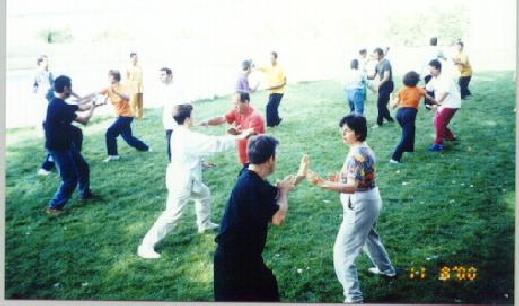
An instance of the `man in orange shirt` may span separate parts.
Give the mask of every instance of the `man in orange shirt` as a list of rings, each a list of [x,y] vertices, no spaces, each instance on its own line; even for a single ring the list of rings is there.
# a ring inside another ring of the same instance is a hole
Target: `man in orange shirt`
[[[199,125],[206,126],[210,125],[213,126],[225,124],[233,124],[232,128],[228,129],[228,133],[234,135],[240,135],[245,129],[253,128],[255,134],[262,134],[266,133],[266,126],[264,118],[254,108],[250,106],[250,97],[249,93],[234,93],[233,100],[234,108],[227,113],[226,115],[210,119],[203,122]],[[240,172],[240,176],[243,170],[248,168],[249,160],[247,149],[249,138],[240,140],[238,141],[238,153],[241,164],[244,166]]]
[[[103,161],[107,162],[120,159],[117,149],[117,138],[120,134],[125,142],[139,151],[149,151],[148,145],[132,135],[131,124],[134,120],[134,116],[129,104],[129,95],[127,86],[120,83],[121,77],[120,72],[116,70],[109,71],[110,86],[99,93],[105,95],[107,100],[109,99],[113,106],[116,114],[118,116],[114,123],[109,127],[106,133],[106,141],[108,154],[108,158]]]

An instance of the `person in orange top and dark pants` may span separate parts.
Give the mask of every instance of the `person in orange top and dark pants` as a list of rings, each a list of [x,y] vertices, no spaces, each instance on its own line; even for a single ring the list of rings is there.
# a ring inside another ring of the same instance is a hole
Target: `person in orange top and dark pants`
[[[121,76],[119,71],[115,70],[108,71],[111,84],[109,88],[102,90],[100,93],[107,96],[107,99],[109,99],[114,107],[115,112],[118,117],[112,125],[108,129],[106,133],[106,141],[108,154],[108,158],[103,161],[107,162],[120,159],[118,154],[117,145],[117,138],[120,134],[124,141],[139,151],[149,151],[148,145],[132,135],[131,124],[134,120],[134,116],[130,108],[128,92],[126,86],[120,83]]]
[[[418,73],[411,71],[404,75],[403,80],[405,87],[401,89],[397,97],[394,102],[393,107],[400,106],[397,115],[398,124],[402,127],[402,137],[393,154],[390,163],[400,163],[403,152],[413,152],[414,148],[416,129],[415,122],[420,100],[425,97],[433,104],[437,104],[433,97],[428,95],[425,89],[417,87],[420,77]]]

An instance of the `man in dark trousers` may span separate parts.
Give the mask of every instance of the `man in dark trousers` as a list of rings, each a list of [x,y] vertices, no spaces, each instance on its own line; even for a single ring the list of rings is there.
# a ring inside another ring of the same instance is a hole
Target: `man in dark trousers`
[[[380,48],[376,48],[373,53],[378,62],[375,69],[375,74],[367,79],[375,79],[375,88],[378,94],[377,101],[377,115],[376,126],[382,126],[384,118],[389,122],[393,122],[394,120],[391,116],[389,111],[387,105],[390,99],[390,95],[394,88],[394,85],[392,79],[392,68],[389,60],[385,58],[384,51]]]
[[[226,206],[219,233],[216,238],[217,246],[214,258],[214,287],[215,301],[279,301],[279,295],[277,281],[271,270],[263,263],[262,252],[266,243],[269,222],[278,225],[284,222],[288,208],[287,195],[305,176],[308,165],[308,158],[304,155],[297,177],[288,176],[274,187],[265,179],[276,170],[276,156],[275,152],[278,142],[274,137],[266,135],[260,135],[251,140],[248,147],[250,163],[249,168],[244,170],[235,185]]]
[[[89,166],[80,153],[79,143],[77,140],[77,129],[71,125],[73,121],[86,125],[92,116],[95,106],[92,104],[87,104],[85,100],[77,105],[69,105],[65,101],[72,93],[72,86],[70,78],[64,74],[55,79],[54,87],[57,96],[51,100],[48,106],[46,120],[45,137],[46,135],[46,147],[55,162],[58,169],[61,180],[60,185],[54,197],[50,200],[47,212],[52,215],[57,215],[61,213],[63,208],[72,195],[76,187],[79,186],[80,198],[85,200],[93,198],[90,188],[90,173]],[[76,111],[87,111],[83,114],[76,114]]]

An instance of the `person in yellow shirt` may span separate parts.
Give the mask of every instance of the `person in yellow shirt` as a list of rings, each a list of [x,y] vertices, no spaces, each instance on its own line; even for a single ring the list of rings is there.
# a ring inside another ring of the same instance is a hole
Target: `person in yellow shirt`
[[[109,99],[114,108],[117,118],[113,124],[108,129],[106,133],[106,142],[108,154],[108,158],[103,161],[107,162],[120,159],[117,148],[117,138],[120,134],[124,140],[129,145],[135,148],[139,151],[149,152],[150,150],[149,146],[136,137],[132,135],[131,124],[134,120],[134,116],[129,104],[130,99],[128,86],[120,83],[121,77],[120,72],[116,70],[110,70],[109,73],[110,86],[107,88],[100,91],[101,94],[106,96],[105,103]]]
[[[130,55],[130,61],[131,63],[127,70],[127,81],[129,89],[130,99],[129,101],[131,110],[136,118],[143,118],[143,72],[142,68],[138,63],[138,55],[132,52]]]
[[[469,58],[463,51],[464,46],[463,41],[459,40],[454,44],[457,50],[457,54],[453,58],[454,63],[458,68],[460,72],[459,84],[460,86],[461,99],[467,99],[465,98],[472,95],[468,87],[471,79],[472,73],[472,68],[470,63]]]
[[[276,51],[272,51],[270,59],[272,65],[258,68],[256,70],[260,71],[266,74],[268,84],[270,92],[269,98],[266,109],[266,119],[268,127],[274,127],[279,125],[282,119],[279,117],[278,110],[279,105],[284,94],[284,90],[286,83],[286,76],[284,68],[279,65],[277,61],[278,55]]]

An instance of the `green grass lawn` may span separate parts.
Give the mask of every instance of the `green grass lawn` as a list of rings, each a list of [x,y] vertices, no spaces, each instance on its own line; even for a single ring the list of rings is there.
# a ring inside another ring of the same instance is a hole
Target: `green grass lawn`
[[[136,249],[144,235],[164,208],[166,195],[164,180],[166,161],[164,134],[159,110],[147,110],[146,118],[134,124],[134,133],[153,147],[154,153],[138,153],[119,140],[121,161],[107,164],[101,162],[106,155],[103,132],[113,118],[97,118],[84,129],[83,155],[90,164],[92,189],[103,197],[100,202],[81,204],[75,195],[67,205],[65,214],[58,217],[48,217],[44,210],[60,182],[55,172],[45,179],[35,175],[45,153],[41,140],[32,129],[14,129],[7,132],[5,286],[7,299],[213,301],[213,274],[214,234],[197,234],[193,204],[187,209],[180,226],[157,246],[163,257],[158,260],[145,260],[136,256]],[[357,261],[361,286],[367,302],[509,303],[513,302],[515,171],[515,84],[511,72],[476,74],[471,85],[474,96],[456,115],[451,125],[460,140],[443,153],[428,153],[425,148],[434,140],[433,112],[420,108],[417,119],[416,153],[405,153],[402,165],[388,164],[390,156],[399,139],[401,131],[397,123],[368,131],[368,142],[378,157],[377,181],[385,204],[378,223],[378,230],[394,264],[404,272],[396,279],[390,280],[368,275],[369,259],[362,254]],[[332,266],[332,248],[341,220],[341,207],[337,193],[320,190],[305,182],[290,195],[287,223],[280,227],[271,227],[263,259],[277,276],[282,302],[342,302],[344,298]],[[331,80],[290,85],[280,107],[283,124],[268,131],[280,140],[277,172],[270,178],[270,182],[296,171],[302,152],[310,153],[313,168],[323,174],[339,170],[348,150],[339,136],[338,120],[349,111],[340,84]],[[208,160],[217,164],[217,168],[204,172],[204,180],[213,193],[213,221],[220,222],[225,204],[239,169],[235,151],[216,155]],[[195,118],[201,119],[225,113],[231,106],[228,96],[221,99],[195,102]],[[458,281],[453,271],[449,281],[438,280],[440,269],[444,267],[473,267],[477,269],[475,281]],[[369,92],[366,107],[369,126],[374,124],[376,107],[373,95]],[[267,92],[252,94],[252,104],[264,113]],[[418,280],[409,276],[412,267],[426,269],[426,279]],[[225,127],[200,129],[209,134],[223,134]]]

